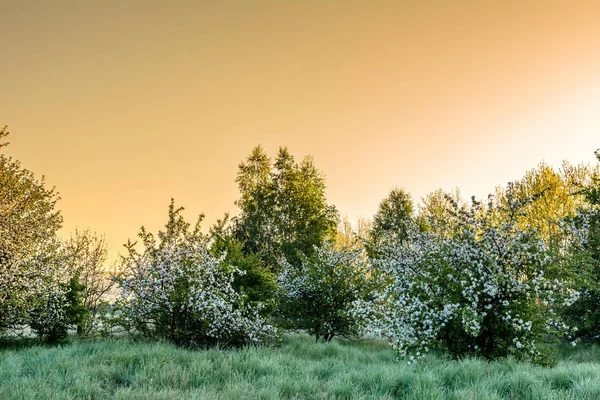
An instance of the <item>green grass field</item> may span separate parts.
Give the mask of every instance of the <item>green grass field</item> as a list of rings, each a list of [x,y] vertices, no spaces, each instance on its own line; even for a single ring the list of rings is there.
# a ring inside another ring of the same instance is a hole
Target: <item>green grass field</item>
[[[415,367],[396,361],[393,351],[385,343],[370,341],[356,343],[344,341],[319,344],[304,336],[287,336],[279,348],[251,348],[221,351],[215,349],[191,351],[160,343],[134,343],[123,340],[91,341],[78,341],[58,347],[5,347],[0,350],[0,399],[266,399],[393,399],[600,399],[600,347],[563,348],[560,364],[554,368],[545,368],[511,360],[490,363],[475,359],[448,361],[431,356]]]

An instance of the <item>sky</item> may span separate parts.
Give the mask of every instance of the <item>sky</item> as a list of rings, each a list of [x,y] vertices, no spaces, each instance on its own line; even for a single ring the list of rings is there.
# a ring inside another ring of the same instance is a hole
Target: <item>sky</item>
[[[237,166],[259,143],[274,157],[279,146],[287,146],[298,159],[310,153],[326,178],[328,200],[351,219],[373,216],[381,199],[395,186],[408,190],[416,201],[433,190],[459,188],[464,195],[482,197],[543,162],[558,167],[564,159],[574,163],[595,161],[593,152],[600,144],[600,4],[596,1],[355,1],[351,0],[95,1],[0,1],[0,125],[9,124],[11,145],[4,151],[59,190],[64,221],[63,235],[86,227],[106,235],[113,257],[129,237],[134,239],[142,224],[153,232],[165,224],[170,197],[185,208],[189,219],[205,212],[207,227],[226,212],[235,213]]]

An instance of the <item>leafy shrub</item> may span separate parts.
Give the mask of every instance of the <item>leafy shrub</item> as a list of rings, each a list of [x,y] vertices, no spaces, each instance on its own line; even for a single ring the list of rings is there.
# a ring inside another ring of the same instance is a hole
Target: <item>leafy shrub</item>
[[[284,261],[283,270],[279,278],[279,282],[281,293],[281,308],[286,319],[288,327],[307,330],[310,334],[315,335],[316,340],[330,341],[334,336],[357,334],[361,325],[361,319],[353,311],[353,303],[363,298],[367,287],[366,264],[361,257],[362,250],[335,250],[332,244],[326,243],[319,247],[315,247],[313,256],[303,257],[298,267]]]
[[[224,262],[228,265],[234,265],[243,273],[234,275],[233,287],[250,305],[257,306],[261,303],[260,314],[264,317],[269,317],[276,310],[277,277],[259,255],[254,253],[244,254],[244,243],[235,238],[235,232],[228,223],[229,218],[227,214],[224,219],[219,219],[210,230],[210,252],[216,257],[224,256]]]
[[[129,254],[124,260],[126,273],[120,281],[122,298],[121,309],[122,323],[133,333],[138,333],[149,338],[166,339],[178,345],[213,345],[217,344],[240,345],[247,343],[263,342],[274,337],[277,331],[259,315],[260,304],[254,307],[246,303],[232,285],[236,274],[242,274],[239,269],[224,263],[224,256],[217,258],[210,254],[207,245],[209,239],[200,233],[201,216],[193,230],[180,214],[182,208],[176,209],[172,200],[169,210],[169,219],[164,232],[158,232],[158,243],[152,234],[146,232],[143,228],[139,235],[145,248],[141,254],[136,251],[133,244],[128,244]]]

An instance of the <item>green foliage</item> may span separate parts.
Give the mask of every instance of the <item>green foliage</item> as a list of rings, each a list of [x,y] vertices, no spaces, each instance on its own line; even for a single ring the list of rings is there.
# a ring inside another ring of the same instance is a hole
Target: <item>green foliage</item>
[[[64,285],[66,290],[65,299],[66,309],[65,311],[68,322],[77,328],[78,333],[82,331],[89,319],[90,311],[88,307],[84,304],[86,286],[80,283],[80,277],[76,275],[69,280],[68,285]]]
[[[382,200],[374,217],[371,233],[371,240],[367,248],[370,257],[377,257],[377,251],[384,241],[392,239],[401,242],[408,240],[410,235],[410,230],[413,225],[414,213],[414,206],[410,195],[406,190],[395,188],[390,191],[387,197]]]
[[[587,240],[582,249],[575,249],[573,258],[579,263],[572,263],[568,267],[571,272],[583,269],[578,267],[582,264],[590,269],[585,270],[586,274],[580,274],[578,282],[581,288],[582,295],[578,301],[571,307],[564,310],[564,317],[579,328],[578,337],[584,340],[600,343],[600,176],[596,174],[582,192],[587,202],[587,210],[583,210],[581,216],[586,218],[587,226]],[[600,150],[596,150],[596,156],[600,162]]]
[[[517,224],[521,229],[532,229],[536,231],[541,239],[550,244],[560,240],[562,233],[558,221],[566,218],[575,216],[580,208],[584,206],[584,196],[582,196],[580,184],[589,181],[593,171],[592,167],[582,165],[575,167],[565,162],[561,169],[557,171],[542,162],[537,168],[529,171],[518,181],[513,183],[511,189],[511,197],[528,202],[520,214],[516,216]],[[498,188],[496,196],[503,205],[507,204],[506,192]],[[507,215],[499,216],[505,219],[511,217]]]
[[[236,222],[236,236],[244,245],[244,252],[258,254],[275,272],[283,258],[297,265],[300,261],[300,254],[311,255],[314,245],[318,246],[326,239],[334,236],[338,217],[335,207],[328,205],[325,196],[325,181],[321,172],[317,170],[311,157],[306,157],[298,164],[286,148],[280,148],[273,164],[261,146],[256,146],[245,162],[241,163],[236,181],[239,185],[240,199],[235,203],[241,210]]]
[[[245,298],[248,303],[254,306],[262,303],[261,315],[268,316],[275,311],[277,304],[276,300],[277,284],[277,280],[276,276],[267,266],[263,260],[258,254],[250,253],[244,253],[244,244],[235,238],[233,230],[228,223],[230,217],[227,215],[222,219],[217,221],[214,226],[210,228],[211,246],[211,253],[216,257],[220,257],[225,256],[224,261],[225,264],[234,266],[244,273],[236,275],[232,284],[233,288]]]
[[[69,321],[66,312],[66,300],[65,295],[61,290],[44,296],[39,296],[36,298],[37,304],[29,313],[28,323],[31,329],[40,337],[45,341],[49,343],[56,343],[66,338],[69,326]]]
[[[321,339],[326,342],[331,340],[335,336],[345,336],[358,335],[362,326],[362,319],[353,313],[354,302],[363,299],[368,288],[367,271],[366,264],[361,257],[362,250],[335,250],[332,244],[326,242],[323,246],[317,247],[311,256],[303,257],[299,266],[284,261],[284,267],[279,279],[281,294],[281,309],[289,328],[302,329],[315,336],[317,341]]]
[[[410,194],[406,191],[398,188],[393,188],[386,198],[382,200],[373,219],[373,225],[371,234],[376,241],[384,236],[392,235],[399,241],[404,241],[408,239],[410,229],[412,225],[412,220],[414,208]]]
[[[461,197],[458,187],[452,192],[444,192],[441,188],[435,191],[422,198],[415,221],[422,232],[430,232],[436,235],[441,236],[448,237],[452,235],[454,228],[455,219],[453,216],[455,209],[466,210],[467,205]]]

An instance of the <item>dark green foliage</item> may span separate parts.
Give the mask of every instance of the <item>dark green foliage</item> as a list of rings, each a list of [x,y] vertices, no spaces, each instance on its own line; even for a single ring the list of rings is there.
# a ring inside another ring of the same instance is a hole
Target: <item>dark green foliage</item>
[[[410,231],[413,226],[413,218],[414,206],[410,195],[407,191],[397,188],[393,188],[390,192],[387,197],[382,200],[373,219],[372,229],[370,233],[370,240],[366,245],[367,252],[371,258],[376,258],[380,255],[379,250],[382,245],[385,241],[392,240],[399,242],[403,242],[409,239]]]
[[[86,327],[90,311],[84,304],[84,297],[86,286],[80,283],[80,277],[76,275],[72,277],[67,285],[65,285],[67,290],[65,295],[66,305],[66,309],[65,311],[67,319],[71,325],[75,326],[78,334],[81,334]]]
[[[587,273],[579,277],[582,295],[580,299],[572,306],[564,311],[565,316],[571,323],[579,328],[578,337],[584,340],[600,343],[600,177],[595,176],[591,184],[584,188],[583,193],[591,211],[582,211],[588,218],[588,231],[587,240],[582,250],[576,254],[580,263],[588,267]],[[596,150],[596,156],[600,162],[600,150]],[[574,263],[571,267],[571,271],[579,265]]]
[[[393,236],[399,241],[403,241],[408,239],[409,231],[412,226],[412,220],[414,208],[410,194],[406,191],[398,188],[393,188],[386,198],[382,200],[379,205],[378,210],[373,219],[373,225],[371,234],[374,240],[376,241],[387,235]]]
[[[65,309],[65,304],[66,300],[63,293],[59,292],[52,293],[45,297],[37,299],[38,305],[29,312],[29,326],[35,332],[37,336],[49,343],[56,343],[64,340],[67,336],[69,326],[69,322],[66,316]]]
[[[244,244],[234,237],[234,232],[229,224],[228,226],[229,216],[225,215],[223,219],[217,221],[214,226],[210,228],[211,244],[211,251],[215,257],[220,257],[225,254],[224,264],[232,265],[243,271],[243,275],[236,275],[232,286],[240,295],[244,297],[248,303],[255,306],[259,303],[263,304],[264,308],[260,309],[263,316],[269,316],[276,308],[276,302],[277,280],[275,275],[267,266],[263,260],[258,254],[250,253],[244,253]]]
[[[299,264],[301,254],[311,255],[313,249],[335,233],[338,217],[335,207],[327,204],[325,193],[325,181],[321,172],[317,170],[311,157],[306,157],[298,164],[286,148],[281,148],[273,164],[262,148],[258,145],[244,163],[240,163],[237,181],[240,191],[240,198],[236,203],[241,211],[236,220],[235,235],[244,245],[244,252],[258,254],[273,271],[277,271],[280,262],[284,258],[293,263]]]

